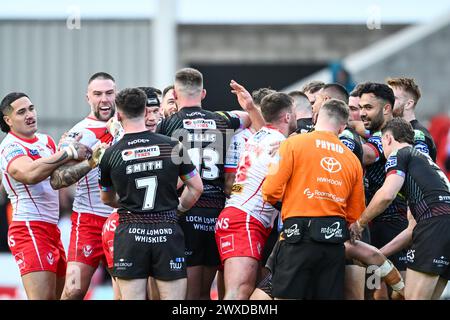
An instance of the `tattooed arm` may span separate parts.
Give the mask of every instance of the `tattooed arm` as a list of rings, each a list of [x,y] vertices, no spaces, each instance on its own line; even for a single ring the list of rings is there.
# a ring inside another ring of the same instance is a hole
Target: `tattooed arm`
[[[76,158],[83,159],[91,152],[89,148],[79,143],[75,143],[70,149],[66,148],[57,152],[49,157],[45,158],[41,158],[33,161],[30,157],[24,155],[16,158],[10,162],[6,172],[16,180],[25,184],[36,184],[48,178],[55,169],[69,161]],[[76,155],[74,152],[75,149]]]
[[[87,160],[80,162],[76,162],[72,161],[55,169],[51,175],[50,182],[53,189],[57,190],[71,185],[75,183],[88,173],[92,169],[96,167],[100,161],[105,149],[108,145],[101,144],[94,150],[92,156]]]
[[[51,175],[50,179],[50,183],[53,189],[57,190],[71,185],[75,183],[88,173],[92,169],[87,160],[80,162],[70,162],[55,169]]]

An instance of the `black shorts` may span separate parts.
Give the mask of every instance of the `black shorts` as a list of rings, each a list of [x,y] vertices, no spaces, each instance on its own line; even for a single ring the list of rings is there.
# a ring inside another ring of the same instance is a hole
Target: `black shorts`
[[[185,238],[185,252],[187,260],[187,266],[220,266],[220,261],[219,254],[215,238],[215,224],[222,209],[210,208],[198,208],[194,207],[185,214],[180,220],[180,224],[184,232]]]
[[[275,265],[272,271],[272,284],[273,288],[272,295],[277,298],[292,299],[344,299],[345,253],[345,249],[343,244],[331,244],[321,243],[310,240],[306,234],[302,240],[294,244],[288,243],[284,240],[280,241],[279,247],[275,255]]]
[[[370,232],[369,228],[364,228],[363,232],[362,233],[361,241],[368,244],[371,244]],[[357,265],[359,264],[355,263],[353,259],[346,259],[346,265]]]
[[[164,223],[120,223],[115,232],[114,241],[114,257],[113,276],[126,279],[138,279],[147,278],[151,276],[158,280],[169,281],[186,278],[186,262],[184,250],[184,235],[182,230],[178,223]]]
[[[450,280],[450,215],[444,215],[426,219],[419,222],[414,229],[412,237],[413,241],[412,245],[407,255],[407,267],[415,271],[438,275],[445,279]]]
[[[375,220],[371,222],[370,226],[370,230],[371,244],[377,248],[380,249],[394,238],[401,232],[406,229],[408,225],[408,221],[406,220]],[[407,250],[405,249],[391,256],[387,257],[395,266],[399,271],[406,271],[406,258]]]

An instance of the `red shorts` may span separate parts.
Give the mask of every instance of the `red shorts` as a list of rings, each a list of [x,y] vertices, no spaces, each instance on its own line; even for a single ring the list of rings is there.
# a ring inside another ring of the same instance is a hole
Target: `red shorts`
[[[68,261],[79,262],[89,265],[96,269],[101,261],[106,262],[102,244],[102,228],[107,218],[93,214],[73,212],[71,218],[72,224],[68,257]]]
[[[103,249],[106,259],[108,268],[113,268],[113,261],[114,241],[114,237],[115,231],[119,223],[119,214],[115,210],[106,220],[103,226],[102,235],[102,239]]]
[[[49,271],[55,273],[59,277],[64,277],[66,272],[66,255],[61,241],[59,228],[54,224],[38,221],[13,221],[9,227],[8,234],[8,244],[19,268],[21,276],[31,272],[44,271]]]
[[[234,207],[226,207],[220,214],[216,224],[216,229],[215,236],[222,264],[227,258],[234,257],[252,257],[260,261],[262,257],[264,246],[271,231],[271,228],[265,228],[262,223],[255,218],[245,212]]]

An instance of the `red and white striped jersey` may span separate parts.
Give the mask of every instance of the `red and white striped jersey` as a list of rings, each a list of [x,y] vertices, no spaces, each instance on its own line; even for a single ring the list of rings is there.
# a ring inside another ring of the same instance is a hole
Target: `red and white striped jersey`
[[[286,139],[282,133],[273,127],[265,126],[246,141],[245,148],[240,160],[235,180],[230,198],[226,201],[226,207],[233,206],[247,213],[257,219],[267,228],[272,227],[275,218],[279,212],[269,203],[263,201],[261,190],[262,185],[268,172],[269,164],[273,162],[277,163],[277,152],[272,152],[274,147]]]
[[[100,198],[100,190],[98,184],[98,168],[95,168],[79,180],[77,184],[75,196],[74,195],[73,211],[80,213],[88,213],[106,217],[110,215],[112,208],[104,204],[103,203]],[[113,138],[106,128],[106,122],[97,120],[93,118],[87,117],[74,126],[68,133],[82,133],[81,143],[93,149],[100,143],[110,143],[113,139]]]
[[[58,191],[52,189],[50,182],[50,177],[34,185],[29,185],[19,182],[9,175],[7,171],[10,164],[16,159],[23,156],[29,157],[34,161],[38,159],[48,157],[54,154],[56,149],[55,144],[52,138],[44,134],[36,133],[34,139],[22,139],[9,132],[0,145],[2,179],[2,183],[7,193],[12,205],[13,211],[13,221],[40,221],[57,224],[59,217],[59,202]]]

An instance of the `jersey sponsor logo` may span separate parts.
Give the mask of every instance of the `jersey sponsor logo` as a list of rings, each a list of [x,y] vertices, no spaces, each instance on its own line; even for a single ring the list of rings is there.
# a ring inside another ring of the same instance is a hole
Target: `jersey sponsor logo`
[[[414,139],[415,143],[417,141],[425,141],[425,136],[423,132],[419,130],[414,130]]]
[[[183,269],[183,266],[185,262],[185,258],[183,257],[176,257],[175,259],[171,259],[169,262],[169,267],[171,271],[179,271]]]
[[[307,188],[304,190],[304,194],[310,199],[314,197],[314,193],[311,192],[309,188]]]
[[[341,141],[343,144],[347,146],[350,150],[354,151],[355,147],[355,143],[351,140],[350,139],[342,138]]]
[[[345,129],[340,135],[339,133],[339,138],[347,138],[353,140],[354,140],[354,135],[347,129]]]
[[[317,177],[317,179],[316,181],[320,183],[327,183],[332,185],[341,186],[342,186],[342,181],[332,179],[325,177]]]
[[[397,156],[393,156],[391,155],[388,159],[385,165],[385,169],[388,170],[390,168],[397,166]]]
[[[344,153],[344,151],[343,147],[339,144],[338,144],[324,140],[318,139],[316,139],[316,143],[315,144],[316,148],[320,148],[323,149],[340,153]]]
[[[322,227],[320,232],[321,232],[327,240],[333,237],[338,238],[343,238],[342,229],[340,226],[340,222],[334,222],[331,226],[323,228]]]
[[[440,196],[442,195],[438,196],[439,201],[448,202],[450,202],[450,196]]]
[[[39,151],[35,149],[29,149],[29,154],[32,156],[37,156],[39,155]]]
[[[54,257],[52,253],[53,252],[48,252],[46,256],[46,258],[49,264],[52,265],[53,265],[54,261]]]
[[[15,260],[20,270],[24,269],[26,265],[25,262],[25,260],[23,252],[19,252],[14,256],[15,258]]]
[[[340,162],[334,158],[332,157],[325,157],[321,159],[320,164],[324,170],[325,170],[331,173],[335,173],[339,172],[342,168],[342,166]]]
[[[130,142],[129,140],[128,145],[132,145],[140,143],[147,143],[151,141],[148,139],[136,139],[131,141]]]
[[[369,142],[375,145],[380,152],[383,152],[382,142],[381,137],[378,133],[378,132],[376,133],[368,139],[368,143]]]
[[[93,250],[92,246],[90,245],[84,245],[82,249],[83,253],[86,258],[90,256],[92,254]]]
[[[414,149],[426,155],[429,155],[429,150],[428,146],[424,143],[420,142],[418,143],[416,142],[415,146],[414,144]]]
[[[307,187],[304,191],[304,193],[307,197],[309,199],[316,198],[322,200],[334,201],[335,202],[343,203],[346,200],[343,198],[339,197],[336,195],[332,193],[320,191],[321,190],[316,190],[313,192],[308,188]]]
[[[215,120],[209,119],[184,119],[183,122],[183,127],[186,129],[216,129],[216,124]]]
[[[222,237],[220,237],[220,245],[221,253],[224,254],[229,252],[234,251],[234,236],[233,234]]]
[[[5,148],[5,158],[6,162],[10,162],[10,161],[18,156],[25,156],[26,154],[26,153],[22,148],[15,144],[11,145],[9,145],[9,146]]]
[[[122,157],[123,161],[128,161],[138,159],[143,159],[151,157],[156,157],[160,155],[160,151],[159,146],[149,146],[147,147],[143,147],[131,149],[129,149],[122,151]]]
[[[198,116],[203,117],[207,115],[203,113],[198,111],[193,111],[195,112],[187,113],[186,116],[191,117]],[[218,112],[216,112],[222,114],[224,113]]]

